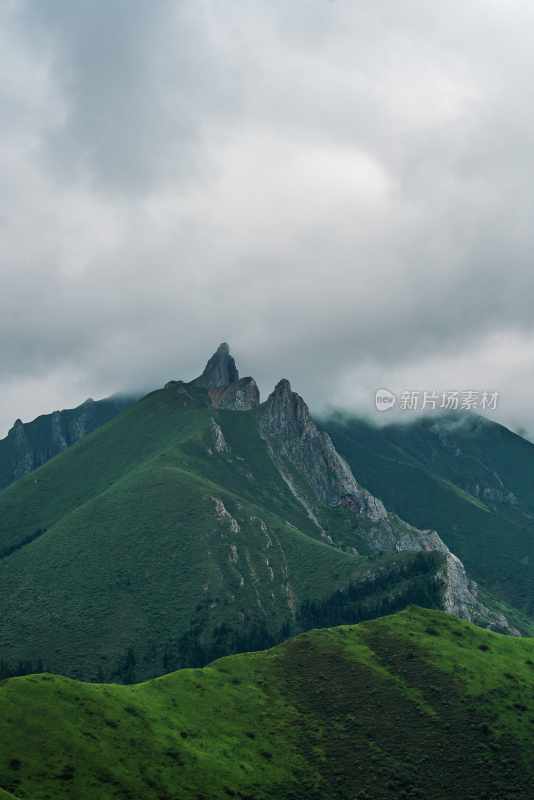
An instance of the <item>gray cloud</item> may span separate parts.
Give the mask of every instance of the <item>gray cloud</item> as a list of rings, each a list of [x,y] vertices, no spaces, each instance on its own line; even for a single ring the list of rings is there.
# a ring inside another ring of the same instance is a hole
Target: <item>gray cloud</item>
[[[529,39],[534,10],[521,0],[506,3],[466,0],[444,4],[310,0],[297,4],[256,0],[241,5],[215,0],[113,0],[105,4],[59,0],[13,0],[0,11],[0,67],[6,79],[0,93],[0,165],[4,179],[0,194],[0,433],[15,419],[120,389],[158,385],[173,376],[194,376],[218,341],[230,340],[243,372],[254,373],[266,391],[283,374],[319,409],[333,403],[369,411],[374,387],[501,390],[500,419],[532,429],[533,366],[533,166],[531,158],[534,118],[528,99],[534,56]]]

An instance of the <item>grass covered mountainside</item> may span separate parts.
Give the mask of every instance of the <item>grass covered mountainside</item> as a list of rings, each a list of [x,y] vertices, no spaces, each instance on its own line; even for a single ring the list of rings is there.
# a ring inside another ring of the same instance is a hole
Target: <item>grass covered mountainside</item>
[[[357,620],[404,607],[409,602],[438,606],[441,587],[435,576],[440,568],[440,553],[403,553],[368,559],[329,545],[276,468],[258,431],[256,408],[241,413],[212,407],[205,387],[173,383],[143,399],[60,455],[0,493],[0,674],[45,670],[93,680],[138,680],[189,665],[203,664],[220,655],[246,649],[258,649],[311,626]],[[324,519],[348,536],[347,513],[324,508]]]
[[[464,563],[469,573],[485,588],[530,616],[534,615],[534,445],[504,427],[473,414],[430,416],[409,424],[394,424],[379,428],[360,419],[337,415],[320,423],[330,434],[339,452],[346,458],[354,473],[369,490],[382,499],[388,508],[418,527],[434,527],[450,548]]]
[[[47,674],[8,679],[0,684],[0,785],[20,800],[112,800],[215,800],[232,797],[250,800],[395,800],[399,798],[517,800],[531,799],[534,774],[534,641],[497,635],[436,611],[411,608],[401,613],[363,624],[309,632],[268,651],[226,657],[203,669],[188,669],[134,686],[87,684]]]

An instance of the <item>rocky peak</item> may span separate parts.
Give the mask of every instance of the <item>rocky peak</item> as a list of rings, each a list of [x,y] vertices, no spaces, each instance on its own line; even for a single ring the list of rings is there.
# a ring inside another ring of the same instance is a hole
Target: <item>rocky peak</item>
[[[300,395],[292,391],[290,383],[287,379],[281,379],[271,394],[262,406],[261,427],[263,434],[271,436],[284,435],[302,436],[312,425],[315,429],[308,406]]]
[[[217,350],[208,361],[202,374],[191,383],[197,386],[201,386],[207,388],[217,388],[224,387],[239,381],[239,373],[234,360],[230,353],[230,349],[228,344],[225,342],[220,344]]]
[[[259,431],[268,446],[271,457],[286,483],[291,487],[294,494],[307,509],[310,518],[317,519],[318,505],[336,506],[347,505],[355,512],[375,521],[385,518],[387,514],[382,503],[371,495],[357,483],[349,467],[336,450],[329,435],[319,430],[312,417],[307,405],[301,396],[292,391],[288,380],[284,379],[278,383],[266,402],[262,404],[259,420]]]
[[[319,530],[323,539],[334,545],[338,544],[323,527],[321,509],[326,506],[346,508],[354,519],[354,541],[364,545],[364,552],[435,551],[444,559],[440,574],[443,588],[443,607],[447,612],[511,633],[517,633],[502,615],[491,612],[478,600],[476,584],[468,579],[463,565],[455,555],[451,553],[436,531],[417,529],[387,511],[382,502],[358,483],[349,466],[337,451],[329,435],[317,427],[304,400],[291,390],[290,382],[284,379],[279,382],[265,403],[260,406],[259,431],[267,445],[269,453],[282,478]]]
[[[216,408],[220,408],[229,410],[246,411],[259,406],[260,396],[258,387],[254,379],[250,377],[246,377],[225,387],[209,389],[209,395],[212,405]]]

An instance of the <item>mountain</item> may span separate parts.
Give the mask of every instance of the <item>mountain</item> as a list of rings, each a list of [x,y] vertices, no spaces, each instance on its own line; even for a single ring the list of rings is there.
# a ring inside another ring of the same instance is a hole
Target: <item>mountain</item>
[[[437,611],[411,608],[401,613],[367,623],[309,632],[266,652],[229,656],[203,669],[187,669],[135,686],[89,684],[46,674],[10,679],[0,683],[0,785],[19,798],[67,800],[125,799],[165,800],[354,800],[416,800],[529,800],[534,778],[534,640],[497,635]]]
[[[464,563],[468,572],[487,590],[530,616],[534,616],[534,445],[500,425],[477,415],[452,413],[427,417],[408,424],[395,424],[378,427],[360,419],[338,414],[320,422],[331,436],[336,447],[367,488],[382,499],[387,507],[415,526],[435,528],[443,540]]]
[[[102,427],[0,493],[0,675],[46,670],[94,680],[140,680],[183,666],[204,664],[216,657],[241,650],[262,648],[309,627],[350,622],[403,608],[410,602],[439,608],[495,628],[514,632],[503,615],[481,598],[462,565],[433,530],[420,530],[400,519],[358,483],[326,433],[318,429],[301,397],[283,379],[263,404],[253,378],[241,378],[225,343],[210,360],[200,378],[188,383],[173,381],[131,406]]]
[[[484,598],[487,591],[501,599],[502,609],[523,630],[534,630],[534,545],[531,533],[534,514],[534,445],[500,425],[471,413],[463,415],[451,412],[445,415],[433,415],[408,424],[387,425],[380,428],[356,417],[339,413],[319,421],[319,426],[330,434],[335,445],[360,481],[392,511],[419,529],[436,529],[444,542],[464,563],[468,571],[482,586],[480,597]],[[0,491],[15,480],[32,471],[81,438],[107,422],[136,401],[136,397],[113,397],[96,402],[89,400],[77,408],[43,416],[28,425],[17,421],[7,437],[0,441]],[[192,384],[209,389],[211,401],[216,407],[244,410],[259,406],[259,393],[253,379],[240,380],[236,364],[225,343],[212,357],[203,374]],[[360,541],[360,552],[366,552],[365,542]]]
[[[32,422],[25,424],[18,418],[6,437],[0,440],[0,491],[15,481],[33,471],[76,442],[85,435],[93,431],[110,420],[138,398],[118,395],[98,401],[89,399],[76,408],[60,411],[56,411],[51,414],[41,416]]]

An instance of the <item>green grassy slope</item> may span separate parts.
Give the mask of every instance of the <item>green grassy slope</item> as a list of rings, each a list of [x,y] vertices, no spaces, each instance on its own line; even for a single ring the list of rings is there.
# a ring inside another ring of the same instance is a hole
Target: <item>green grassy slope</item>
[[[371,616],[388,608],[397,609],[410,600],[421,602],[421,590],[432,604],[432,558],[406,554],[369,561],[327,546],[273,467],[255,427],[254,412],[217,412],[207,406],[206,391],[189,389],[190,398],[170,388],[153,393],[32,474],[0,493],[0,672],[43,669],[95,680],[133,680],[160,674],[180,666],[203,663],[225,653],[264,646],[314,623],[309,603],[335,601],[325,609],[316,609],[332,623]],[[230,452],[215,453],[209,428],[215,417],[227,436]],[[367,589],[341,608],[336,590],[364,580]]]
[[[401,798],[496,800],[530,798],[534,773],[534,641],[499,636],[437,612],[411,608],[402,613],[361,625],[313,631],[268,651],[227,657],[203,669],[185,670],[134,686],[86,684],[48,674],[15,678],[0,683],[0,785],[20,798],[95,800],[126,798],[138,800],[217,800],[221,798],[296,800],[397,800]]]
[[[377,427],[358,419],[335,416],[321,423],[331,435],[338,450],[348,461],[356,477],[391,510],[419,528],[435,528],[451,550],[461,558],[470,574],[500,599],[533,616],[534,604],[534,446],[501,426],[474,416],[465,418],[422,419],[412,424]]]

